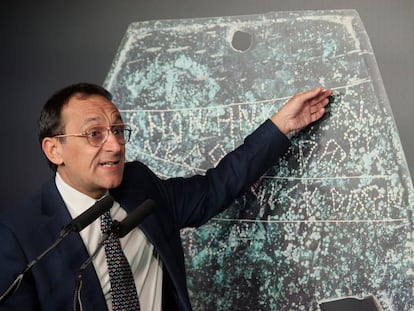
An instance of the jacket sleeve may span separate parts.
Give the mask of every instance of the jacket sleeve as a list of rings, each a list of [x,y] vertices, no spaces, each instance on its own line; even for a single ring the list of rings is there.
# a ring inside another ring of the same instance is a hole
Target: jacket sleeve
[[[171,205],[179,228],[200,226],[229,206],[232,201],[247,191],[250,186],[254,183],[279,159],[283,156],[290,145],[290,141],[271,121],[269,119],[245,139],[243,144],[225,156],[216,167],[208,170],[205,175],[198,175],[188,178],[174,178],[165,181],[163,185],[164,192],[168,198],[169,205]]]

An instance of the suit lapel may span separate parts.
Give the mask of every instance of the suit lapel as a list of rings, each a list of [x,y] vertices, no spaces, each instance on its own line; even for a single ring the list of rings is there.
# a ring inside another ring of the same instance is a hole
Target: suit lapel
[[[54,280],[53,283],[62,284],[68,284],[67,288],[64,287],[66,300],[72,301],[74,296],[75,283],[80,268],[84,261],[88,259],[89,255],[79,234],[72,232],[63,240],[59,246],[47,256],[51,256],[51,262],[61,262],[60,272],[59,276],[60,280]],[[42,193],[42,211],[45,216],[44,221],[45,235],[47,235],[47,240],[54,241],[59,235],[61,229],[72,220],[63,200],[56,187],[54,180],[44,186]],[[81,292],[82,303],[85,310],[106,310],[106,304],[96,272],[91,263],[85,270],[83,274],[83,284]]]

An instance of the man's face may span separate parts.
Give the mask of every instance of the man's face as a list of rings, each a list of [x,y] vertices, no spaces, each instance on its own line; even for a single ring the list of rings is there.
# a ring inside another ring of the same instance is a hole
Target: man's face
[[[118,143],[117,138],[109,131],[109,136],[105,143],[98,147],[90,145],[85,137],[67,137],[56,142],[61,156],[57,171],[66,183],[81,192],[94,198],[100,198],[109,189],[116,187],[121,183],[123,174],[125,158],[125,146]],[[82,133],[96,126],[103,126],[108,127],[114,124],[123,123],[118,110],[113,103],[101,96],[93,95],[92,96],[84,97],[73,96],[65,106],[62,111],[62,122],[65,134],[71,134]]]

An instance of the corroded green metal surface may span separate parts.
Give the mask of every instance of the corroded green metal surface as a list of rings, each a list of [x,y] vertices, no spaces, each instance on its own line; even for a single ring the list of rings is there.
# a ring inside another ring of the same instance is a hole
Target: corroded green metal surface
[[[294,93],[319,85],[334,89],[336,96],[323,120],[301,131],[294,137],[291,149],[248,193],[234,202],[229,209],[199,229],[185,229],[182,233],[186,255],[190,293],[195,310],[318,310],[320,301],[346,296],[376,296],[385,310],[413,310],[413,188],[397,130],[368,36],[357,13],[352,10],[281,12],[247,16],[139,22],[131,24],[126,33],[105,83],[111,91],[126,120],[135,130],[132,144],[128,145],[128,159],[140,159],[162,177],[185,176],[203,172],[214,165],[226,153],[241,143],[243,138],[273,113]],[[237,43],[235,32],[242,32],[246,38]]]

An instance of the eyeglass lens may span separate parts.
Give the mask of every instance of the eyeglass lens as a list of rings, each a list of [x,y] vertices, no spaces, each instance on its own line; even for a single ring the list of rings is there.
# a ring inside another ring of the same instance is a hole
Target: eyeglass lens
[[[129,141],[131,129],[123,125],[114,125],[109,128],[103,126],[97,127],[90,129],[85,133],[87,137],[88,141],[91,145],[98,146],[102,145],[108,138],[110,130],[116,138],[119,144],[125,144]]]

